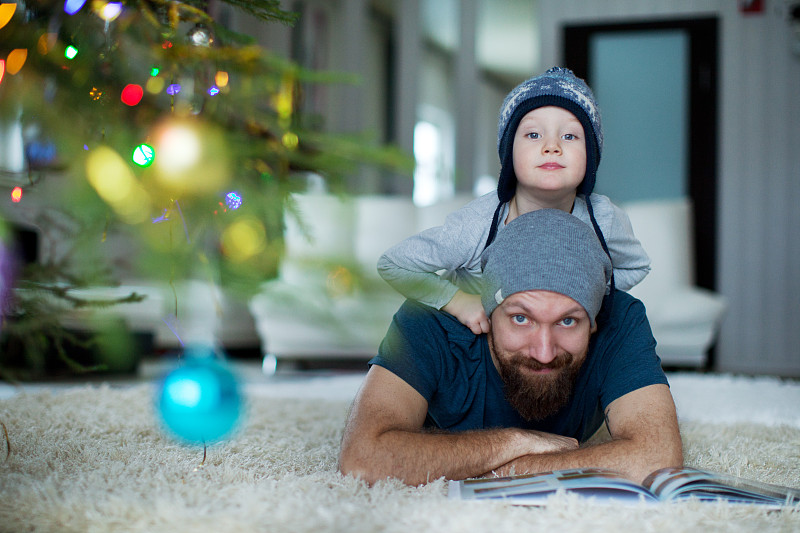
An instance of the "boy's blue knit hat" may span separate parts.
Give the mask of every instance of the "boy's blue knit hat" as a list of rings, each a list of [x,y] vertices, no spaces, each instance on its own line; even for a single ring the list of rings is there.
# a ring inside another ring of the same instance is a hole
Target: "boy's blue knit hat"
[[[585,176],[578,188],[577,192],[588,196],[594,190],[596,170],[599,164],[603,145],[603,134],[600,113],[593,94],[587,84],[570,70],[562,67],[553,67],[543,74],[530,79],[520,84],[507,95],[501,108],[498,124],[498,149],[501,165],[501,170],[498,183],[498,195],[501,202],[509,201],[515,195],[517,180],[513,166],[513,157],[512,152],[514,136],[521,119],[531,110],[546,106],[557,106],[572,112],[583,126],[586,139],[587,165]]]

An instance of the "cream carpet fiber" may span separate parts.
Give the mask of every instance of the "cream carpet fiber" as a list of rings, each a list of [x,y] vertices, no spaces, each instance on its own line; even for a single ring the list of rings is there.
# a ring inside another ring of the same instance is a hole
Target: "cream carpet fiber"
[[[800,532],[800,508],[769,512],[762,509],[692,502],[645,507],[600,506],[566,495],[556,497],[547,508],[514,507],[501,503],[449,501],[445,482],[440,479],[418,489],[388,480],[371,488],[336,471],[339,442],[348,405],[359,378],[332,379],[295,384],[248,383],[246,421],[232,440],[208,448],[204,464],[202,449],[180,446],[159,430],[152,405],[154,386],[145,384],[120,387],[86,386],[18,391],[0,400],[0,419],[8,430],[11,450],[6,460],[5,445],[0,441],[0,531],[173,532],[380,532],[473,531],[477,532],[582,531],[721,531]],[[687,465],[725,472],[765,482],[800,487],[800,385],[777,380],[685,375],[670,377],[679,410]]]

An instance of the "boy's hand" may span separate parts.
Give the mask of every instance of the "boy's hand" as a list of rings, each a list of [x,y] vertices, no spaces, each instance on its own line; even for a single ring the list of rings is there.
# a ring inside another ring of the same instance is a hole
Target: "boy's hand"
[[[458,290],[451,300],[442,309],[455,317],[475,334],[488,333],[490,329],[490,323],[481,302],[480,296],[466,293],[460,290]]]

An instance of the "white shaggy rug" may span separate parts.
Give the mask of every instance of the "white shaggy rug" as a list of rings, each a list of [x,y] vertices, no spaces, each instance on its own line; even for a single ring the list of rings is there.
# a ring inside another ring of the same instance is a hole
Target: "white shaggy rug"
[[[477,532],[566,531],[717,531],[800,532],[800,508],[770,512],[757,508],[692,502],[645,507],[598,506],[571,496],[557,496],[547,508],[514,507],[500,502],[464,502],[448,500],[446,484],[442,479],[417,489],[388,480],[371,487],[337,472],[339,443],[347,409],[361,375],[278,382],[249,380],[245,388],[248,401],[245,424],[232,440],[210,447],[202,467],[203,450],[177,444],[160,431],[153,410],[154,385],[31,388],[0,396],[0,420],[7,428],[11,450],[6,460],[5,444],[0,440],[0,531],[105,532],[382,532],[473,531]],[[680,416],[687,465],[800,488],[800,383],[773,379],[681,374],[670,377]]]

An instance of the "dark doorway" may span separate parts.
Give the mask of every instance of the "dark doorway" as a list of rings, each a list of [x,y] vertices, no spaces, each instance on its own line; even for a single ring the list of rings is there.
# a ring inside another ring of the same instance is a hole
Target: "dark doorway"
[[[598,39],[606,36],[617,37],[675,32],[685,37],[686,47],[686,104],[685,159],[685,191],[694,206],[694,235],[695,279],[698,286],[714,290],[716,285],[717,169],[717,117],[718,21],[716,17],[702,19],[631,22],[597,25],[571,25],[563,28],[564,57],[565,65],[593,86],[592,73],[592,60]]]

